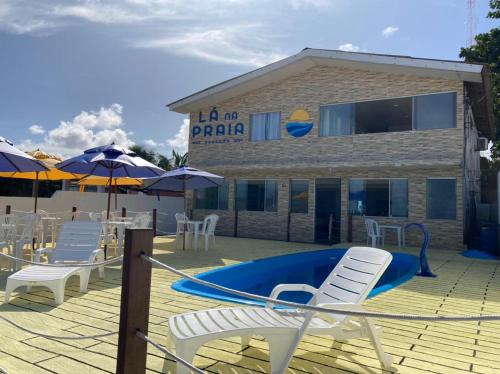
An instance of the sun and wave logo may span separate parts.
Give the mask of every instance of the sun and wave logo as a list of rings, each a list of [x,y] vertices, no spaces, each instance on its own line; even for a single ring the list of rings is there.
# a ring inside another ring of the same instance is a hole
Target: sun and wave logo
[[[290,117],[289,121],[286,125],[286,129],[289,134],[294,137],[301,137],[309,133],[313,126],[313,124],[310,120],[309,114],[305,110],[299,109],[294,111]]]

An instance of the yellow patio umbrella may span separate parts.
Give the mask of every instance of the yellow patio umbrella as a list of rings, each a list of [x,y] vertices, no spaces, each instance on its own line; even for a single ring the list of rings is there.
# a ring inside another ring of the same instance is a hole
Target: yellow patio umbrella
[[[81,179],[78,183],[80,187],[80,192],[85,192],[85,186],[104,186],[109,187],[110,179],[107,177],[90,176],[90,175]],[[143,182],[141,179],[124,177],[120,177],[118,178],[112,178],[112,185],[115,189],[115,210],[117,207],[117,186],[142,186]]]
[[[63,160],[60,157],[48,154],[39,150],[30,152],[25,152],[40,161],[49,169],[47,171],[33,172],[4,172],[0,173],[0,177],[26,179],[33,180],[33,197],[35,198],[34,207],[34,212],[37,213],[37,207],[39,180],[50,181],[78,179],[81,179],[84,175],[70,173],[62,171],[56,168],[55,165]]]

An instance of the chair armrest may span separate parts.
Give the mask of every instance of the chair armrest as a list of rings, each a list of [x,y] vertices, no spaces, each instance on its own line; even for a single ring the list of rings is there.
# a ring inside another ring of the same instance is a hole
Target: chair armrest
[[[36,250],[35,257],[35,262],[40,262],[40,259],[42,254],[48,254],[48,255],[52,254],[52,253],[54,249],[52,248],[40,248]]]
[[[102,255],[102,257],[104,257],[104,253],[103,249],[97,249],[93,250],[91,255],[89,257],[89,263],[95,262],[98,257],[101,257],[98,255]]]
[[[294,292],[308,292],[314,295],[316,294],[318,290],[314,287],[310,285],[306,284],[280,284],[276,286],[275,286],[272,291],[269,297],[272,298],[277,299],[279,295],[283,292],[291,291]],[[273,307],[274,303],[269,302],[265,305],[268,307]]]

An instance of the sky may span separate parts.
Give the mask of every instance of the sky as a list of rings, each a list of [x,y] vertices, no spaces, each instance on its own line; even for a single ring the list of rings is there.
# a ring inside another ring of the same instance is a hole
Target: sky
[[[202,1],[182,0],[0,0],[0,135],[12,141],[23,150],[39,149],[66,157],[80,153],[84,149],[113,142],[127,146],[139,144],[170,157],[172,149],[182,152],[187,150],[188,121],[185,115],[169,112],[166,104],[222,81],[299,52],[306,47],[404,55],[432,58],[457,60],[460,48],[468,43],[470,29],[475,33],[487,31],[496,25],[494,20],[486,19],[488,0],[476,0],[472,21],[468,23],[467,0],[207,0]]]

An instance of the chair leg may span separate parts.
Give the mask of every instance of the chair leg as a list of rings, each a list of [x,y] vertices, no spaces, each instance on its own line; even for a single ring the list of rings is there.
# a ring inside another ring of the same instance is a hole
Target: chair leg
[[[80,281],[80,292],[82,293],[86,293],[89,281],[91,270],[91,268],[86,268],[79,273]]]
[[[181,358],[190,363],[192,363],[195,356],[197,349],[198,351],[198,346],[191,343],[190,344],[180,343],[176,343],[176,355]],[[189,374],[190,370],[185,366],[178,362],[177,361],[176,370],[176,374]]]
[[[376,352],[377,356],[383,367],[383,368],[388,369],[391,367],[393,360],[391,355],[385,353],[379,339],[380,331],[377,331],[372,321],[368,318],[363,318],[362,320],[364,324],[370,340]]]
[[[9,302],[11,293],[19,286],[15,283],[17,282],[10,281],[8,278],[7,282],[4,297],[4,304],[6,304]]]
[[[249,336],[241,336],[241,344],[242,348],[246,347],[250,345],[250,341],[252,337],[253,336],[247,335]]]
[[[62,280],[52,281],[48,283],[43,284],[50,289],[53,292],[55,300],[55,304],[58,305],[62,304],[64,301],[64,296],[66,280]]]
[[[289,334],[285,334],[265,336],[265,338],[269,345],[270,358],[271,374],[281,374],[285,372],[292,357],[290,353],[290,346],[293,342],[297,331],[294,331]]]

